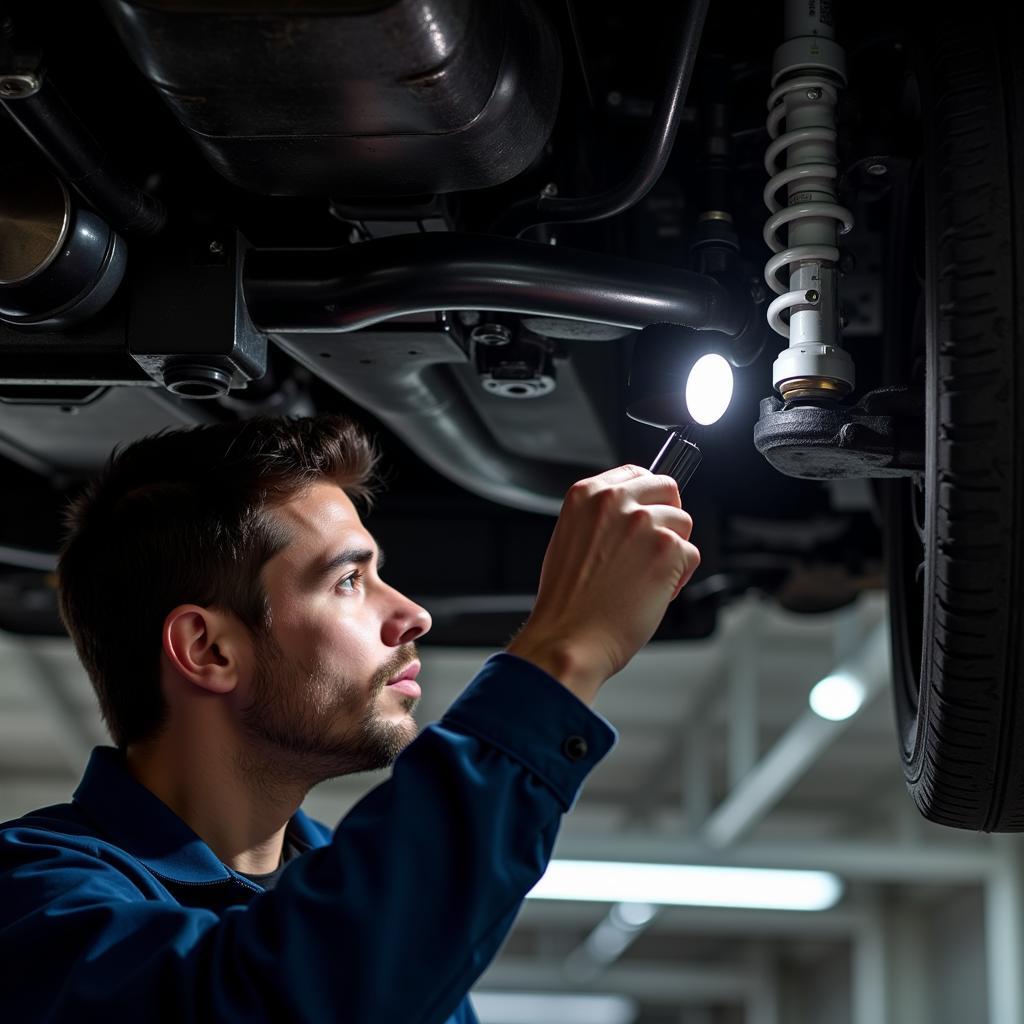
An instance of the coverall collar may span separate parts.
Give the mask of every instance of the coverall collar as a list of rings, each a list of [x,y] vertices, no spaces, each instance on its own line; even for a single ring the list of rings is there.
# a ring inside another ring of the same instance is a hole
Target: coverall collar
[[[112,746],[97,746],[93,750],[82,778],[72,798],[92,819],[107,840],[129,852],[159,876],[185,883],[225,881],[237,877],[220,861],[212,850],[188,825],[154,794],[131,775],[124,754]],[[321,846],[324,842],[305,813],[300,808],[287,824],[287,836],[301,848]]]

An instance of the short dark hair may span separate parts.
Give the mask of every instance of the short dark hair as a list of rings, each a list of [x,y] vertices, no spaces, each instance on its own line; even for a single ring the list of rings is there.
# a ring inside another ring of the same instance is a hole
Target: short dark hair
[[[167,614],[179,604],[191,603],[233,612],[257,636],[265,636],[270,626],[268,601],[259,576],[263,565],[287,544],[287,537],[269,512],[322,479],[337,483],[349,497],[371,507],[377,481],[373,474],[380,455],[371,439],[350,419],[335,414],[291,419],[262,417],[157,433],[115,450],[101,474],[70,504],[66,519],[68,534],[57,565],[60,614],[95,689],[106,726],[118,748],[158,735],[166,722],[168,710],[160,686],[161,627]]]

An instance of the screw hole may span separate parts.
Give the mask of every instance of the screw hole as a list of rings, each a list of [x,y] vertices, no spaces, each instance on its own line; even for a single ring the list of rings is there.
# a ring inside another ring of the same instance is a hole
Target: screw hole
[[[331,353],[327,352],[321,352],[320,357],[324,359],[330,359],[331,357]]]

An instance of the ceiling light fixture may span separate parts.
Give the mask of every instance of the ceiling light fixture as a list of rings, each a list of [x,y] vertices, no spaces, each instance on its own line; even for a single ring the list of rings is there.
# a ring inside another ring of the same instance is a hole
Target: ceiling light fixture
[[[823,911],[835,906],[844,891],[842,881],[834,873],[819,871],[599,861],[553,860],[537,885],[527,894],[528,898],[562,900],[807,911]]]
[[[864,703],[866,692],[863,682],[850,673],[838,672],[827,676],[815,685],[809,695],[809,703],[813,711],[822,718],[832,721],[843,721],[853,716]]]
[[[471,1002],[482,1024],[630,1024],[638,1018],[638,1005],[633,999],[618,995],[498,992],[472,992]]]

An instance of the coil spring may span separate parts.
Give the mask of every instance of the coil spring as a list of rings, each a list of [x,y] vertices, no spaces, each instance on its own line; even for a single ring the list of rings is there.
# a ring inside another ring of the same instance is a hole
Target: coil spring
[[[792,145],[810,141],[835,143],[836,130],[829,127],[807,127],[779,134],[786,115],[786,95],[798,90],[816,90],[834,107],[838,99],[836,83],[820,75],[806,75],[782,82],[768,98],[767,130],[772,141],[765,154],[765,168],[771,177],[764,190],[764,202],[772,215],[765,224],[763,239],[775,255],[766,263],[765,281],[778,296],[767,308],[768,325],[781,336],[789,338],[789,321],[782,316],[797,306],[808,307],[805,291],[791,291],[779,279],[780,270],[809,261],[839,262],[839,249],[832,245],[802,245],[788,247],[778,239],[778,230],[788,224],[806,219],[829,217],[840,223],[840,235],[849,232],[855,224],[850,210],[835,203],[812,201],[786,207],[776,199],[778,192],[793,181],[816,178],[836,179],[839,173],[833,164],[819,162],[779,168],[780,158]]]

